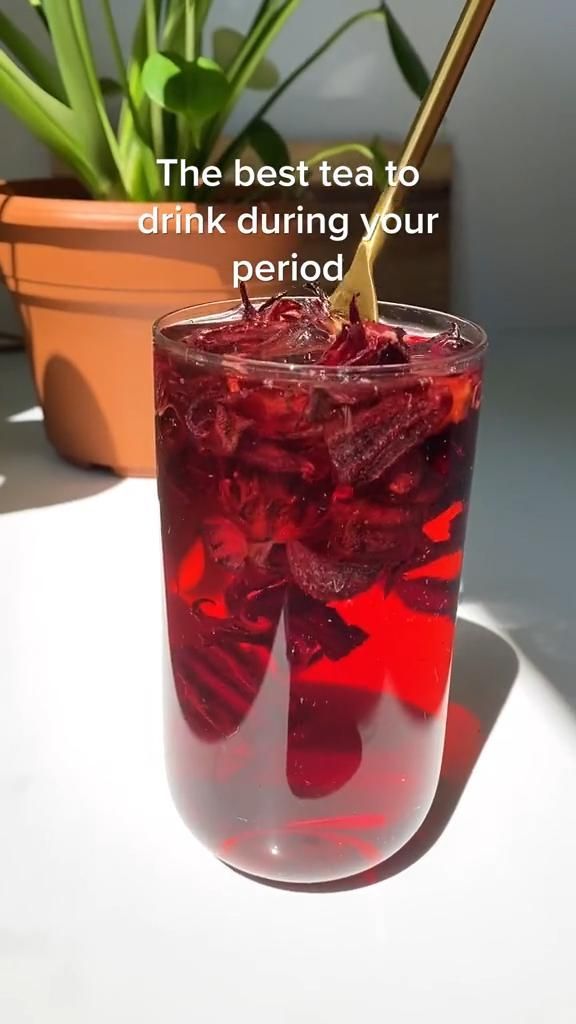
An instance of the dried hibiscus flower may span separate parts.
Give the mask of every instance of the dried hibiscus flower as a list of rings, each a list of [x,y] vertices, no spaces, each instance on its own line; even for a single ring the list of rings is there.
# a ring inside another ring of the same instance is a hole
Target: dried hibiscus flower
[[[410,358],[408,347],[403,340],[405,333],[401,328],[390,327],[383,324],[361,321],[355,297],[351,302],[349,322],[343,325],[340,333],[325,353],[319,364],[327,366],[388,365],[408,364]]]
[[[369,483],[377,479],[398,460],[445,425],[452,405],[452,397],[449,388],[431,387],[425,382],[420,382],[408,388],[398,389],[386,394],[376,406],[330,423],[326,429],[326,440],[332,461],[340,482],[356,485]]]
[[[336,610],[328,607],[323,603],[308,596],[297,588],[292,587],[288,590],[286,609],[286,636],[288,657],[291,663],[299,667],[306,667],[323,657],[336,661],[343,659],[368,638],[366,632],[358,626],[348,625]]]

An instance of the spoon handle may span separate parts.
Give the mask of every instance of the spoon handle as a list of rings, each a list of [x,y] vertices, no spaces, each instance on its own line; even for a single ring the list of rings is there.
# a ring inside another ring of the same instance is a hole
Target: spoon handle
[[[441,60],[435,75],[423,100],[411,128],[398,165],[398,171],[408,166],[420,168],[428,152],[474,49],[478,39],[494,5],[495,0],[468,0]],[[397,184],[389,187],[384,191],[374,209],[372,219],[396,212],[401,205],[406,189],[396,178]],[[370,267],[372,267],[387,238],[386,232],[378,230],[373,235],[372,239],[365,242]]]

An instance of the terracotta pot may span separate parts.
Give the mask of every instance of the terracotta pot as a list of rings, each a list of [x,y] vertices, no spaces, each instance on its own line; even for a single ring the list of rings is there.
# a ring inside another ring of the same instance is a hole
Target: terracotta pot
[[[153,439],[153,391],[151,361],[151,324],[159,315],[179,307],[225,297],[232,288],[232,267],[235,259],[283,259],[295,249],[295,239],[288,236],[241,236],[230,218],[227,235],[141,235],[137,220],[150,206],[72,198],[75,186],[61,180],[0,183],[0,266],[4,281],[14,296],[23,321],[36,389],[44,412],[47,436],[60,454],[74,463],[109,467],[120,475],[154,475],[155,467]]]

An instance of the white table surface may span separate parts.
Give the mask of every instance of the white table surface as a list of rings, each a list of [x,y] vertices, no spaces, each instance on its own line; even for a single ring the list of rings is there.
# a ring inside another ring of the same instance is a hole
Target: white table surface
[[[312,893],[257,883],[227,869],[193,840],[172,806],[164,776],[161,727],[160,567],[155,486],[151,481],[117,481],[103,473],[85,473],[59,462],[45,443],[21,355],[0,355],[1,419],[0,562],[0,1020],[10,1024],[341,1024],[359,1020],[451,1024],[567,1024],[576,1018],[576,671],[574,596],[576,499],[574,446],[576,359],[570,337],[556,339],[554,350],[562,357],[543,369],[536,344],[525,338],[500,339],[494,349],[474,497],[450,721],[451,754],[435,805],[420,835],[366,884],[351,883]],[[486,736],[480,751],[471,708],[483,719]]]

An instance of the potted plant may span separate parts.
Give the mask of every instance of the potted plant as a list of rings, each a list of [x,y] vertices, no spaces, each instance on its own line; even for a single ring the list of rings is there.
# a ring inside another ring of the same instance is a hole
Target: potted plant
[[[229,229],[227,236],[144,235],[138,229],[139,216],[153,204],[187,203],[186,210],[206,204],[207,192],[202,186],[165,185],[157,159],[184,157],[201,170],[214,162],[225,172],[236,157],[250,151],[262,162],[276,166],[290,163],[287,145],[268,120],[268,113],[287,88],[348,31],[365,19],[379,20],[386,26],[393,53],[409,86],[420,96],[427,86],[426,71],[385,3],[351,16],[282,82],[266,54],[302,0],[260,0],[245,34],[221,28],[207,41],[206,22],[215,0],[143,0],[130,55],[125,59],[117,32],[111,0],[100,0],[99,7],[117,67],[117,82],[99,77],[83,0],[29,0],[44,23],[53,57],[46,56],[4,13],[0,15],[0,98],[69,170],[73,178],[5,183],[0,186],[0,269],[20,311],[48,437],[61,455],[77,463],[104,465],[123,475],[147,475],[154,472],[149,332],[152,320],[167,309],[220,297],[230,286],[233,260],[252,256],[277,260],[294,248],[295,239],[271,236],[250,238]],[[265,100],[234,139],[224,138],[230,116],[246,89],[265,90]],[[121,106],[114,117],[109,93],[118,92]],[[352,143],[351,147],[373,157],[378,151]]]

